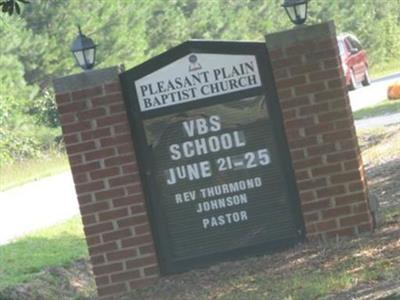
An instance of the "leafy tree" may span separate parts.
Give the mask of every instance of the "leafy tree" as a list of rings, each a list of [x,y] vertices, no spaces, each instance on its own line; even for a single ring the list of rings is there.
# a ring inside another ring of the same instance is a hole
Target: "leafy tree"
[[[21,9],[26,0],[0,0],[0,8],[3,13],[0,17],[0,35],[1,39],[0,60],[0,130],[7,131],[7,136],[22,143],[17,148],[23,149],[24,141],[29,145],[27,132],[39,132],[38,128],[53,128],[59,125],[52,90],[52,82],[54,78],[81,71],[76,67],[69,47],[77,34],[77,24],[81,25],[84,33],[92,38],[98,44],[96,64],[98,69],[124,63],[126,68],[130,68],[188,39],[224,39],[265,41],[265,34],[288,29],[293,27],[280,5],[282,1],[274,0],[128,0],[104,1],[59,0],[55,1],[37,0]],[[371,65],[394,62],[400,63],[400,0],[381,1],[371,0],[311,0],[309,4],[309,13],[308,24],[314,24],[334,19],[338,32],[352,32],[358,37],[366,48]],[[20,17],[8,16],[14,13],[20,13]],[[35,137],[38,143],[42,143],[43,139]],[[0,149],[0,164],[2,153],[7,151]],[[14,137],[17,131],[20,137]]]

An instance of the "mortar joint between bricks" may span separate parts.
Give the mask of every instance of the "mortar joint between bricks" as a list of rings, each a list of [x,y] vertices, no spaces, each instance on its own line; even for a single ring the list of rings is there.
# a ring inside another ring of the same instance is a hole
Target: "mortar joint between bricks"
[[[119,229],[116,218],[108,221],[111,222],[112,226],[113,226],[113,230],[117,230]],[[116,242],[119,249],[123,248],[122,247],[122,246],[119,239],[114,242]],[[109,203],[110,207],[112,207],[112,200],[111,202],[110,200],[111,203]]]
[[[117,245],[117,249],[115,250],[122,250],[123,248],[121,239],[119,239],[115,241],[116,245]],[[117,226],[116,221],[114,221],[112,222],[116,224],[114,224],[112,225],[118,227],[118,224]]]
[[[306,137],[306,135],[305,128],[300,128],[299,131],[299,135],[302,137]]]
[[[115,129],[116,131],[115,126],[111,126],[110,128],[111,132],[111,137],[113,137],[117,135],[117,131],[116,133]]]
[[[106,114],[105,112],[105,116],[110,116],[111,114],[111,105],[106,106],[104,107]]]
[[[86,104],[85,107],[86,105],[86,109],[92,109],[93,107],[91,99],[91,97],[90,97],[85,100]]]
[[[329,80],[333,79],[331,78],[324,80],[324,85],[327,91],[331,90],[330,86],[329,85]]]
[[[318,134],[317,136],[316,134],[317,145],[324,145],[323,137],[322,134]]]
[[[317,114],[313,114],[312,117],[313,122],[313,126],[318,125],[319,125],[319,119]]]
[[[124,186],[123,188],[124,192],[124,196],[128,196],[129,195],[129,191],[127,187]]]
[[[296,95],[295,91],[295,87],[293,86],[288,89],[290,91],[291,95],[291,97],[289,99],[297,96],[294,95]]]
[[[97,223],[99,223],[99,214],[97,213],[92,214],[94,215],[95,221]]]
[[[322,165],[327,165],[328,163],[327,156],[328,155],[325,154],[321,155],[321,159]]]
[[[360,235],[360,233],[358,227],[359,226],[353,226],[355,225],[351,226],[352,227],[353,227],[356,234],[356,235]]]
[[[309,76],[310,74],[311,73],[307,73],[304,75],[305,79],[305,83],[303,84],[308,84],[312,83],[312,81]]]
[[[316,98],[315,94],[310,94],[309,96],[308,94],[309,101],[310,99],[310,104],[313,105],[317,104]]]
[[[76,143],[82,143],[83,141],[82,137],[81,132],[77,132],[79,133],[76,133],[77,141]]]
[[[135,237],[136,236],[136,232],[134,228],[134,226],[130,226],[129,229],[131,236],[131,237]]]
[[[96,138],[95,140],[94,138],[95,149],[97,150],[101,150],[103,148],[101,144],[100,139]]]
[[[340,141],[336,142],[334,144],[335,151],[342,151],[342,147],[341,146]]]
[[[100,166],[99,170],[103,170],[106,169],[105,163],[104,159],[102,159],[98,161]]]
[[[110,188],[109,181],[108,180],[104,180],[104,183],[105,189],[109,189]]]
[[[305,65],[307,62],[306,54],[304,53],[300,55],[300,61],[302,65]]]
[[[95,119],[93,119],[89,121],[90,123],[90,130],[96,130],[97,128],[97,123]]]
[[[309,159],[310,157],[308,153],[307,149],[304,149],[303,151],[304,155],[304,159]],[[309,171],[308,169],[307,171]]]
[[[130,270],[127,268],[126,260],[128,259],[124,258],[121,262],[122,262],[122,272]],[[120,241],[119,239],[118,241]]]
[[[103,236],[101,233],[97,235],[99,235],[100,242],[99,245],[104,244],[105,242],[103,238]],[[95,213],[96,217],[97,221],[98,219],[98,213]],[[105,254],[103,254],[105,258],[106,260],[106,258]],[[97,225],[99,223],[98,221]]]

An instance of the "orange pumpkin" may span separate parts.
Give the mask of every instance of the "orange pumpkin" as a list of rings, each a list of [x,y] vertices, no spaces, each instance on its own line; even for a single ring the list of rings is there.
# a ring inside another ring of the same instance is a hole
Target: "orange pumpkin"
[[[400,100],[400,81],[398,81],[392,84],[388,87],[387,95],[389,100]]]

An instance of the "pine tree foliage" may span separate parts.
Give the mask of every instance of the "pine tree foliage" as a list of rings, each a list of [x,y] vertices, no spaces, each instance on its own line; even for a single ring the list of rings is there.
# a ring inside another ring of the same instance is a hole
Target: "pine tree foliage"
[[[10,111],[20,119],[43,126],[52,127],[58,126],[54,102],[51,89],[52,79],[81,71],[74,64],[74,60],[70,51],[70,45],[77,34],[77,24],[81,26],[84,33],[95,41],[98,46],[97,50],[96,69],[122,64],[130,68],[188,39],[207,39],[250,40],[263,41],[266,34],[291,28],[292,26],[278,0],[127,0],[100,1],[62,0],[53,1],[45,0],[36,0],[24,5],[21,14],[0,13],[0,119],[0,130],[13,127],[9,117]],[[400,0],[387,0],[383,1],[369,0],[310,0],[309,5],[309,15],[307,24],[314,24],[330,20],[334,20],[338,32],[350,32],[355,34],[366,48],[371,65],[396,62],[400,65]],[[15,5],[18,1],[2,0],[0,3],[11,2]]]

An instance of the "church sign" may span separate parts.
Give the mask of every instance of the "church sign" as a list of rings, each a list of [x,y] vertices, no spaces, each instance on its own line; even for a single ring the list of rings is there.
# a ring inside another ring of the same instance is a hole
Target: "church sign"
[[[262,253],[293,244],[303,239],[304,231],[295,181],[282,124],[282,119],[268,55],[264,43],[230,42],[188,41],[120,75],[136,150],[160,265],[163,275],[208,265],[212,262],[230,259],[240,256]]]

